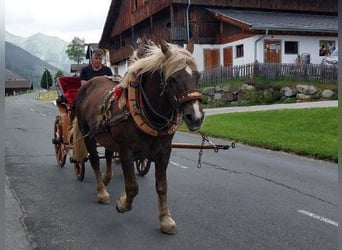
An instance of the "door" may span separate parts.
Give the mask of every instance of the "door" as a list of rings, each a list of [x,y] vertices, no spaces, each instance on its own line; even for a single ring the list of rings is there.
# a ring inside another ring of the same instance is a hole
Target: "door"
[[[220,66],[220,54],[219,49],[204,49],[204,68],[207,69],[218,67]]]
[[[224,56],[224,66],[227,67],[233,66],[233,50],[231,46],[229,47],[224,48],[223,52]]]
[[[264,63],[281,63],[281,41],[279,40],[265,40],[264,43]]]

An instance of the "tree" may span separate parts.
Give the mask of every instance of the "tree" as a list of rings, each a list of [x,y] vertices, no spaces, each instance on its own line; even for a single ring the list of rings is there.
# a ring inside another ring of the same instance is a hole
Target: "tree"
[[[70,60],[75,62],[78,64],[80,64],[82,62],[85,57],[85,40],[78,37],[74,37],[74,38],[70,44],[68,44],[66,52],[67,55]]]
[[[52,83],[53,83],[51,74],[48,69],[45,68],[45,72],[44,70],[41,80],[41,83],[40,84],[41,88],[45,89],[49,89],[52,85]]]
[[[61,70],[58,70],[55,75],[54,78],[54,82],[57,82],[57,78],[65,75],[63,73]]]

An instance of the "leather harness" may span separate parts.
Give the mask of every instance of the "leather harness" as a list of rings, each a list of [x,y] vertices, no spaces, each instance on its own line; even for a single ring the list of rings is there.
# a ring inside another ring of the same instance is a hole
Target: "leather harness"
[[[182,113],[177,110],[175,115],[169,125],[164,128],[166,129],[157,129],[153,127],[153,123],[144,115],[142,101],[140,97],[141,95],[141,84],[133,74],[127,88],[127,92],[126,109],[115,115],[111,114],[110,108],[113,101],[117,101],[124,90],[119,87],[115,87],[107,92],[103,101],[99,108],[97,119],[97,127],[91,130],[90,134],[94,136],[105,128],[116,125],[121,122],[131,117],[134,125],[141,131],[146,134],[154,136],[170,135],[176,132],[182,121]],[[201,99],[202,93],[196,89],[182,93],[182,95],[178,97],[174,97],[175,104],[179,105],[191,100],[197,99]]]

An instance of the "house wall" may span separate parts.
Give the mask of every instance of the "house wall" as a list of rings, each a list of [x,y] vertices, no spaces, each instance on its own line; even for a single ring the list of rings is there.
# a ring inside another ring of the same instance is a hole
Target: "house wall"
[[[202,71],[204,70],[204,55],[203,51],[206,49],[220,49],[220,65],[224,65],[223,53],[223,49],[226,47],[233,46],[233,65],[241,65],[255,62],[255,57],[258,62],[264,62],[264,40],[266,39],[281,40],[281,63],[295,63],[298,55],[300,55],[303,53],[310,53],[310,63],[315,64],[320,64],[324,56],[319,56],[320,40],[331,41],[335,41],[336,45],[336,48],[338,48],[338,41],[337,37],[313,36],[295,36],[271,35],[268,36],[258,35],[248,38],[220,45],[196,44],[194,46],[194,52],[193,54],[196,59],[198,66],[199,70]],[[286,41],[298,41],[298,54],[285,54],[284,45]],[[243,44],[244,48],[244,56],[240,58],[236,58],[236,46]]]
[[[320,64],[324,56],[319,56],[320,40],[331,41],[335,41],[337,49],[338,47],[338,41],[337,37],[313,36],[301,36],[267,35],[269,36],[256,35],[248,38],[220,45],[202,44],[203,45],[195,44],[194,46],[194,50],[193,54],[197,62],[199,71],[203,71],[205,69],[204,64],[204,55],[203,51],[206,49],[220,49],[220,65],[224,66],[223,49],[227,47],[233,47],[233,65],[241,65],[255,62],[255,57],[258,62],[264,62],[264,40],[270,39],[279,40],[281,41],[281,63],[295,63],[298,55],[296,54],[285,54],[284,45],[285,41],[298,41],[298,54],[306,53],[310,53],[310,63],[315,64]],[[128,67],[128,62],[124,61],[114,67],[118,67],[118,73],[123,77]],[[242,44],[244,45],[244,56],[240,58],[236,58],[236,46]],[[185,43],[183,47],[186,47]]]

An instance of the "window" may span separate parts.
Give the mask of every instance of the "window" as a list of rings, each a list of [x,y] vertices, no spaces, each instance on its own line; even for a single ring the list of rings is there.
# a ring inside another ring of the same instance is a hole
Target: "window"
[[[241,45],[237,45],[236,48],[236,56],[237,58],[245,56],[244,55],[244,48],[242,43]]]
[[[298,42],[296,41],[285,41],[285,54],[296,54],[297,56],[298,52]]]

